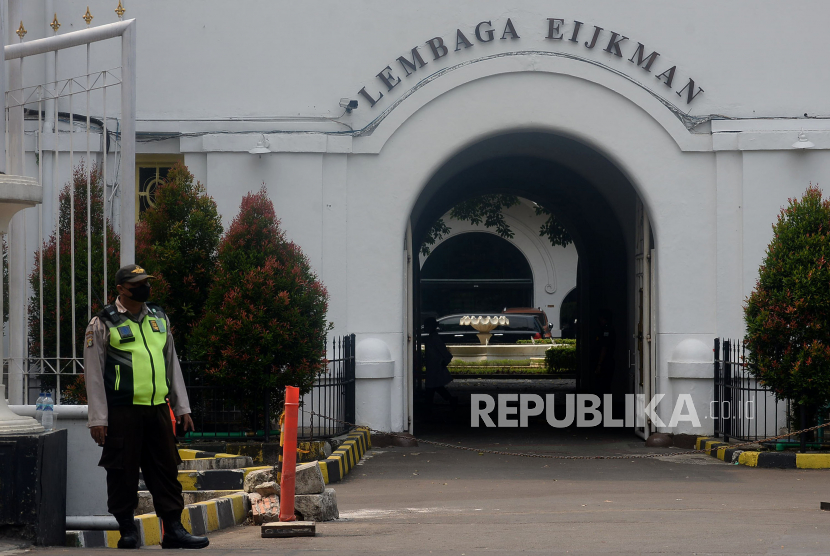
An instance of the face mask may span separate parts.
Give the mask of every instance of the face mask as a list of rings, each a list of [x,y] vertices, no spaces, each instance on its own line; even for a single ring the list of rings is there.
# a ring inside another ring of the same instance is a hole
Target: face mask
[[[144,284],[130,289],[131,298],[138,302],[144,302],[149,299],[150,291],[150,284]]]

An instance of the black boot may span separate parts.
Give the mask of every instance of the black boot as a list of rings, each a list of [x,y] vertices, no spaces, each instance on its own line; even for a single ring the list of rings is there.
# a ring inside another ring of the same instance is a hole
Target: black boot
[[[127,516],[116,516],[119,525],[119,529],[121,536],[117,544],[117,548],[122,549],[137,549],[140,547],[138,530],[135,524],[134,518],[131,514]]]
[[[208,537],[194,536],[187,532],[179,520],[174,522],[164,522],[164,533],[161,545],[162,549],[199,549],[207,547],[209,543]]]

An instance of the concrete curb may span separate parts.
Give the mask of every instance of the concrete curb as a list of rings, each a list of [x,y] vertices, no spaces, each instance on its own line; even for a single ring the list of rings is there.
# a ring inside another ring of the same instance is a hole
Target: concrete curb
[[[751,467],[789,469],[830,469],[830,454],[804,454],[789,452],[769,452],[751,451],[729,448],[730,445],[718,439],[707,437],[697,437],[695,449],[704,450],[708,454],[729,463],[733,463]]]
[[[249,467],[238,469],[217,469],[201,471],[185,470],[178,471],[178,480],[182,484],[183,490],[230,490],[239,491],[243,490],[244,483],[244,479],[250,472],[262,469],[272,469],[272,466],[261,466],[257,467]]]
[[[198,441],[194,448],[180,448],[180,454],[183,449],[198,455],[192,456],[198,458],[211,457],[204,454],[214,454],[218,457],[251,457],[254,465],[276,465],[282,452],[280,447],[277,443],[251,442],[208,442],[203,439]],[[298,441],[298,463],[304,463],[324,459],[332,453],[332,446],[329,441],[322,440],[314,441]],[[183,454],[181,459],[186,459]]]
[[[241,524],[246,519],[250,504],[247,494],[239,492],[224,497],[185,506],[182,516],[182,524],[191,534],[203,536],[211,532]],[[83,530],[85,531],[66,531],[66,546],[94,548],[116,548],[121,535],[117,530],[99,531]],[[136,516],[135,520],[139,533],[142,546],[153,546],[161,543],[162,533],[161,520],[153,513]]]
[[[202,502],[218,498],[226,497],[239,492],[239,490],[212,490],[190,491],[182,491],[182,494],[185,505],[191,505],[198,502]],[[136,512],[142,514],[155,513],[152,497],[149,491],[139,491],[139,503]]]
[[[371,448],[371,436],[369,430],[360,428],[347,435],[347,439],[325,460],[318,460],[318,465],[322,472],[325,484],[328,484],[341,481],[360,460],[365,452]]]
[[[203,471],[217,469],[239,469],[253,466],[253,459],[249,456],[244,456],[222,453],[207,452],[180,448],[178,452],[182,462],[179,466],[179,470],[184,470]]]

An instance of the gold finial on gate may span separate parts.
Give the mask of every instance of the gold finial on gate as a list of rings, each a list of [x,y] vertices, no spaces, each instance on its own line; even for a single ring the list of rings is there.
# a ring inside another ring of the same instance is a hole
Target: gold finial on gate
[[[22,20],[18,29],[16,32],[20,39],[22,41],[27,32],[23,25]]]
[[[61,25],[58,20],[56,13],[55,12],[53,20],[50,25],[50,26],[56,34]]]
[[[115,10],[115,11],[119,18],[119,20],[121,20],[126,10],[124,9],[122,5],[121,0],[119,0],[118,5],[118,6]]]
[[[90,12],[89,7],[88,5],[86,11],[86,12],[83,17],[83,18],[87,25],[88,26],[90,25],[93,18],[93,17]]]

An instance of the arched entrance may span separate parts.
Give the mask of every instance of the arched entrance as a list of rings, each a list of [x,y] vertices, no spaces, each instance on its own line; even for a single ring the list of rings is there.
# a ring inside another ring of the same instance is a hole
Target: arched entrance
[[[478,195],[493,194],[517,195],[544,207],[563,225],[572,238],[579,255],[576,290],[572,299],[576,310],[568,333],[577,340],[578,375],[576,385],[577,391],[615,394],[646,393],[646,380],[640,381],[634,369],[647,363],[643,339],[650,334],[649,311],[650,276],[643,275],[643,248],[654,241],[639,195],[627,177],[599,152],[572,139],[551,133],[524,132],[497,135],[470,146],[440,168],[429,181],[415,204],[411,217],[413,251],[417,250],[433,222],[455,205]],[[435,288],[424,275],[431,276],[434,271],[426,265],[420,271],[412,266],[413,329],[418,330],[421,318],[419,310],[434,305]],[[513,264],[509,250],[502,253],[488,245],[453,246],[458,240],[447,243],[447,256],[453,251],[463,258],[490,257],[492,270],[497,274]],[[452,290],[444,289],[442,304],[431,310],[434,316],[456,312],[449,309],[465,304],[463,298],[454,299]],[[534,305],[544,305],[545,300],[534,300]]]
[[[412,430],[414,343],[417,336],[413,290],[418,256],[414,245],[417,228],[468,195],[512,188],[518,174],[532,177],[518,186],[528,191],[520,195],[548,206],[564,222],[585,222],[584,238],[573,232],[581,260],[586,247],[596,248],[591,264],[580,264],[579,295],[582,301],[592,291],[605,291],[605,300],[623,307],[614,313],[615,326],[625,326],[619,359],[631,369],[639,369],[638,352],[644,368],[634,387],[649,400],[657,383],[655,368],[664,369],[676,345],[688,337],[709,343],[717,323],[717,274],[711,270],[717,255],[716,167],[711,151],[711,134],[691,132],[676,115],[650,93],[613,73],[584,63],[520,53],[461,66],[450,74],[438,75],[391,103],[361,135],[336,147],[349,155],[331,158],[323,171],[324,203],[332,204],[331,243],[322,245],[348,279],[332,296],[343,317],[336,322],[363,337],[383,340],[389,348],[395,371],[391,381],[391,430]],[[660,383],[660,393],[673,394],[695,390],[695,382],[667,378]],[[639,353],[633,337],[640,304],[633,292],[642,290],[644,296],[642,349]],[[553,187],[537,185],[540,175],[568,194],[544,199]],[[624,282],[617,281],[604,264],[623,270]],[[609,281],[609,288],[586,288],[587,281]],[[650,244],[651,228],[660,248],[658,253]],[[348,180],[337,181],[337,170],[347,171]],[[348,211],[336,212],[339,203],[348,203]],[[597,311],[580,302],[580,311]],[[622,243],[624,249],[614,251],[610,246]],[[600,207],[585,215],[584,207]]]

